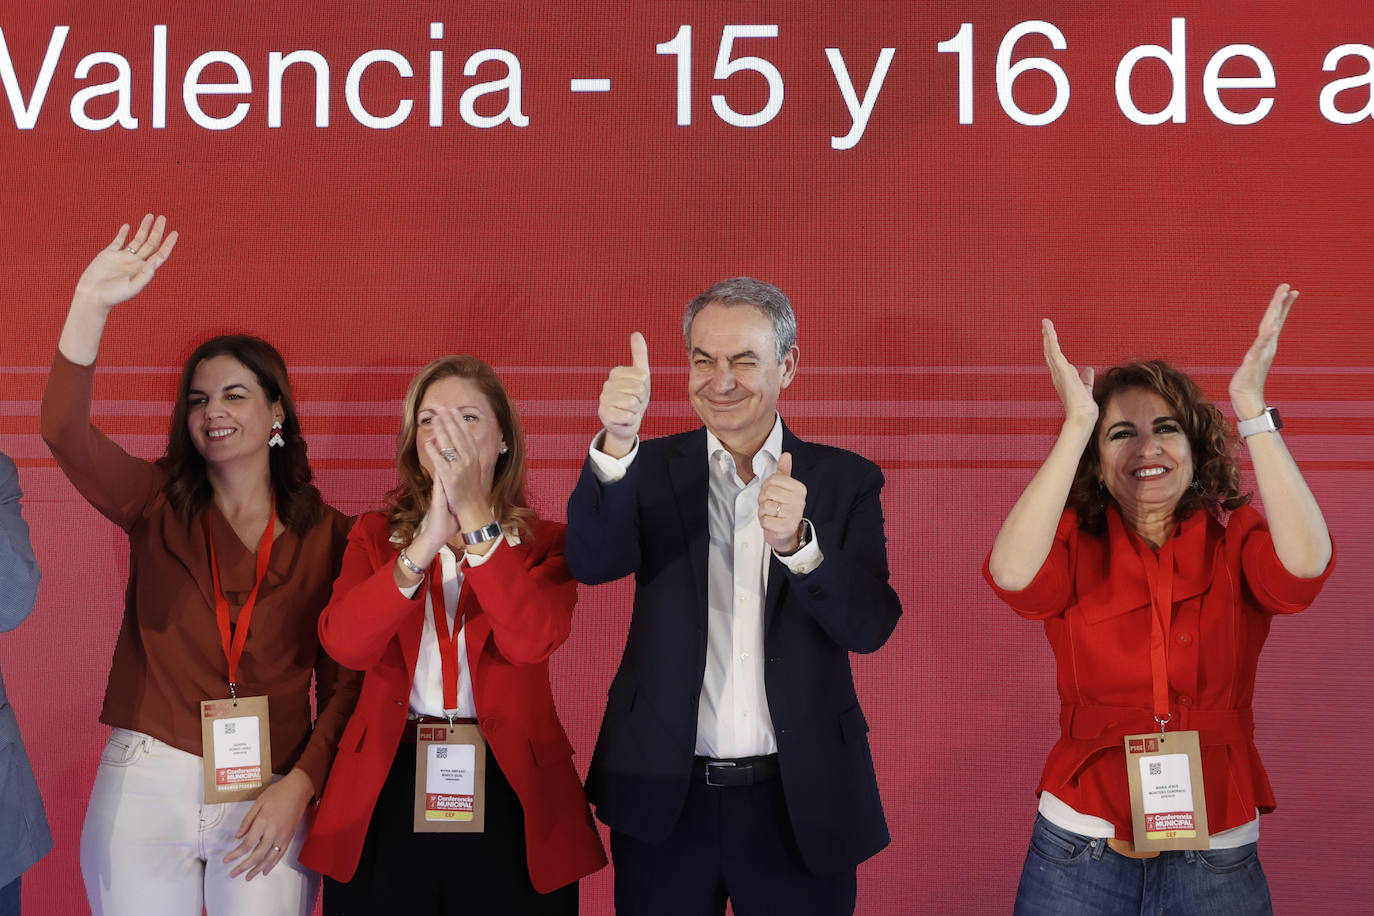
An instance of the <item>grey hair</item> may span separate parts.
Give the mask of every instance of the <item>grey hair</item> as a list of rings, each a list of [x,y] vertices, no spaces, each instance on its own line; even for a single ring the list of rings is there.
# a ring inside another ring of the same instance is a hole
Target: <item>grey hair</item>
[[[740,276],[720,281],[696,297],[687,305],[683,319],[684,346],[691,349],[691,328],[697,314],[708,305],[719,304],[730,306],[744,304],[752,306],[764,314],[771,322],[775,336],[777,361],[781,363],[797,342],[797,324],[790,300],[782,290],[771,284],[745,276]]]

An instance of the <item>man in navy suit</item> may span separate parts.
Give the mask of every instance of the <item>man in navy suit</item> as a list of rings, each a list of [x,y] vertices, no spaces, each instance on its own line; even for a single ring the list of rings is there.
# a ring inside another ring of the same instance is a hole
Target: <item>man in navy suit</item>
[[[18,725],[0,677],[0,916],[18,916],[20,909],[20,875],[53,847],[38,788],[21,742]],[[8,456],[0,454],[0,631],[7,631],[19,626],[34,607],[39,579],[39,570],[30,544],[28,528],[20,512],[21,491],[16,467]]]
[[[631,336],[632,364],[611,370],[598,405],[602,425],[568,505],[567,561],[576,578],[591,585],[635,574],[636,590],[627,644],[611,689],[588,777],[588,796],[612,831],[616,908],[620,916],[718,916],[729,898],[736,914],[852,914],[856,896],[856,866],[890,842],[877,789],[865,720],[854,690],[848,653],[876,651],[888,639],[902,611],[889,581],[880,494],[884,477],[874,464],[848,451],[799,440],[781,423],[776,402],[797,372],[796,321],[786,294],[766,283],[742,276],[716,284],[687,305],[683,332],[689,358],[688,397],[705,428],[643,442],[637,434],[651,395],[646,341],[637,333]]]

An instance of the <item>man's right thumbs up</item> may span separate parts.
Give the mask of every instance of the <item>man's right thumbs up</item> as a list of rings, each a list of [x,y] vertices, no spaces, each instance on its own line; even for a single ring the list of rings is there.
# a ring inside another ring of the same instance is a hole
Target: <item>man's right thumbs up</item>
[[[647,343],[641,332],[633,332],[630,337],[631,365],[614,367],[603,386],[598,409],[599,418],[605,430],[605,435],[601,450],[613,457],[623,457],[633,449],[644,414],[648,407],[650,395],[650,371]]]

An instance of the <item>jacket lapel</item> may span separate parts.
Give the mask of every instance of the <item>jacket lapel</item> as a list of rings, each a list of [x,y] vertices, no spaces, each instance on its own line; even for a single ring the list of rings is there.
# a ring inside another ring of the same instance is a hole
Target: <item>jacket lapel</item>
[[[402,652],[408,676],[408,682],[413,683],[418,660],[418,656],[423,634],[425,617],[428,613],[427,604],[431,586],[429,577],[441,575],[439,565],[436,561],[432,566],[429,574],[423,581],[421,585],[423,592],[421,610],[420,614],[411,613],[404,618],[397,631],[397,635]],[[394,556],[400,551],[390,544],[392,552],[392,562],[395,562]]]
[[[464,635],[468,669],[474,692],[474,702],[479,689],[478,680],[485,672],[478,662],[492,633],[490,622],[474,597],[473,590],[465,585],[460,592],[457,614],[456,624],[464,627]],[[520,549],[507,545],[500,549]]]
[[[226,593],[246,594],[246,590],[237,587],[241,582],[229,583],[225,581],[226,570],[232,565],[242,563],[254,565],[257,545],[244,546],[234,529],[212,501],[191,523],[188,528],[164,523],[163,542],[167,551],[179,561],[193,580],[209,608],[215,608],[213,579],[210,573],[209,546],[205,536],[203,519],[208,519],[214,538],[219,571]],[[260,590],[260,601],[291,578],[302,546],[302,539],[285,529],[274,535],[269,566]],[[231,606],[237,609],[237,603],[231,599]]]
[[[210,570],[208,548],[200,515],[195,516],[188,527],[183,527],[170,511],[163,515],[162,536],[165,549],[182,564],[188,575],[195,583],[207,607],[212,610],[216,607]],[[203,511],[209,514],[212,526],[219,514],[212,504]]]
[[[766,634],[775,621],[782,602],[782,597],[788,586],[787,569],[765,545],[768,558],[769,570],[764,609],[764,630]],[[793,460],[792,476],[810,488],[818,483],[814,471],[816,463],[816,454],[807,444],[793,435],[784,423],[782,450],[791,453]],[[808,507],[804,507],[804,513],[813,501],[808,497]]]
[[[1106,511],[1107,537],[1092,560],[1081,551],[1078,569],[1080,605],[1088,622],[1095,623],[1128,612],[1150,607],[1151,596],[1143,564],[1136,550],[1130,533],[1115,506],[1111,504]],[[1174,608],[1184,601],[1202,594],[1210,584],[1214,560],[1225,529],[1205,511],[1198,511],[1181,523],[1173,536],[1176,545],[1174,550],[1175,576],[1172,594]]]
[[[704,622],[707,616],[707,588],[709,527],[708,512],[709,490],[708,459],[706,452],[706,431],[703,427],[683,439],[676,453],[670,456],[667,463],[672,490],[675,495],[674,503],[678,510],[691,568],[692,580],[697,590],[695,604]]]

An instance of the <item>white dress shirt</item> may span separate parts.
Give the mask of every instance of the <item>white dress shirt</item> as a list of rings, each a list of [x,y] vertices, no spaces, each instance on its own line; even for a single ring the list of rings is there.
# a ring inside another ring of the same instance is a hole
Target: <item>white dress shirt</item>
[[[425,605],[423,631],[409,701],[411,714],[444,717],[442,665],[438,637],[432,610],[432,593],[426,580],[414,586],[399,589],[406,597],[414,597],[417,588],[425,587]],[[440,563],[445,611],[450,634],[455,624],[457,607],[464,581],[462,565],[478,566],[491,557],[500,547],[501,540],[519,543],[519,538],[508,534],[482,556],[465,553],[460,559],[448,546],[441,547],[434,561]],[[466,650],[465,625],[460,623],[457,638],[458,676],[456,718],[476,718],[475,703]]]
[[[733,457],[708,429],[706,455],[709,472],[708,507],[709,541],[707,583],[708,607],[707,658],[698,710],[696,754],[715,759],[773,754],[778,750],[764,682],[764,608],[770,553],[795,572],[806,573],[816,568],[823,558],[815,530],[809,545],[786,557],[768,551],[758,516],[758,494],[763,481],[774,473],[782,448],[782,423],[778,417],[767,439],[752,459],[753,479],[746,485],[739,476]],[[619,481],[637,455],[638,445],[621,460],[601,452],[599,436],[590,449],[593,471],[604,484]]]

